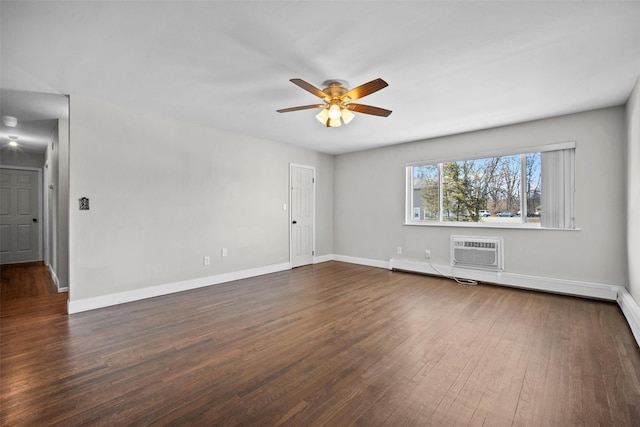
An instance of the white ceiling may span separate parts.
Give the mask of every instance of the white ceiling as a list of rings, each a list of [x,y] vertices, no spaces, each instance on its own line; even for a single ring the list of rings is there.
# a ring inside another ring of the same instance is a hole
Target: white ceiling
[[[39,152],[43,151],[52,139],[52,135],[57,125],[58,119],[68,117],[68,97],[61,95],[0,89],[0,116],[10,116],[18,119],[17,127],[5,127],[4,120],[0,126],[0,148],[9,142],[9,136],[18,137],[20,148],[26,151]]]
[[[93,97],[132,109],[147,111],[199,124],[334,154],[475,130],[625,103],[640,73],[640,2],[592,1],[527,2],[345,1],[245,1],[11,2],[3,0],[0,7],[1,67],[0,87],[11,90]],[[289,82],[289,78],[301,78],[319,87],[327,79],[344,79],[353,87],[381,76],[390,86],[357,102],[394,110],[388,118],[360,114],[347,126],[326,129],[314,117],[316,109],[280,114],[275,109],[317,103],[318,99]]]

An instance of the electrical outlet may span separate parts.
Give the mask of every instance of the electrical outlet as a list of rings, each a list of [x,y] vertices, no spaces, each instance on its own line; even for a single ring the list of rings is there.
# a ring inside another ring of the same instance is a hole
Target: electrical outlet
[[[425,249],[425,255],[426,259],[430,259],[431,257],[431,251],[427,249],[426,251]]]
[[[396,252],[398,255],[402,254],[402,247],[397,247]]]
[[[222,248],[221,252],[221,256],[223,257],[227,257],[228,255],[228,249],[226,248]]]
[[[203,265],[206,266],[210,265],[210,256],[204,256],[203,259]]]

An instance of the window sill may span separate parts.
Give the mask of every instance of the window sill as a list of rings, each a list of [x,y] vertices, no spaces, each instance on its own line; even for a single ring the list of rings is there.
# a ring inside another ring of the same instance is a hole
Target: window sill
[[[506,229],[516,229],[537,230],[572,231],[581,231],[581,228],[559,228],[543,227],[538,223],[519,224],[507,223],[475,223],[453,222],[435,222],[431,223],[427,222],[423,223],[411,222],[406,222],[402,225],[408,226],[429,227],[475,228]]]

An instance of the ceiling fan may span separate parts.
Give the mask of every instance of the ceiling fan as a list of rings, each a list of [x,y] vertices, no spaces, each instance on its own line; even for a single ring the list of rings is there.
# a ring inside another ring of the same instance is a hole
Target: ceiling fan
[[[359,99],[378,91],[388,86],[386,82],[379,78],[349,90],[345,81],[337,80],[328,80],[323,83],[324,89],[320,89],[303,80],[298,78],[290,79],[290,81],[298,86],[323,100],[324,104],[313,104],[276,110],[281,113],[318,108],[322,108],[322,111],[315,117],[327,127],[339,127],[342,123],[347,124],[355,117],[352,111],[372,115],[386,117],[390,115],[393,111],[377,107],[362,104],[352,103],[351,101]]]

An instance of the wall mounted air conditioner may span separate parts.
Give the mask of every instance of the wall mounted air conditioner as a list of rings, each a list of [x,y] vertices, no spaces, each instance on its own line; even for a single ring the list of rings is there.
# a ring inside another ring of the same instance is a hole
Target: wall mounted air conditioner
[[[486,270],[499,271],[503,271],[503,243],[502,238],[494,237],[481,237],[451,236],[451,265],[455,267],[473,268]]]

